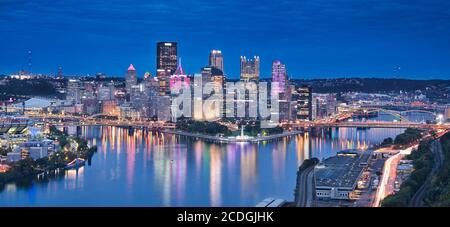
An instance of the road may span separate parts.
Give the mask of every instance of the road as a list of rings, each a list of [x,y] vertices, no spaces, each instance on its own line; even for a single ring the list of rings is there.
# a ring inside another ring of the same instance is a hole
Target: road
[[[323,120],[321,121],[310,121],[291,123],[285,123],[282,125],[289,126],[295,128],[300,128],[317,127],[321,128],[332,127],[350,127],[354,128],[357,127],[380,128],[409,128],[442,129],[450,129],[450,123],[442,124],[426,124],[415,122],[390,122],[378,121],[356,122],[337,122],[334,120]],[[111,125],[140,126],[144,125],[154,127],[159,127],[170,128],[159,122],[136,121],[112,120],[105,120],[99,119],[94,117],[95,115],[89,117],[69,115],[68,114],[64,115],[61,114],[57,115],[37,113],[27,113],[26,115],[31,118],[41,119],[45,119],[47,120],[52,119],[60,121],[72,121],[70,122],[62,122],[66,124],[72,123],[76,125],[103,124]]]
[[[319,127],[323,128],[330,127],[341,127],[343,128],[347,127],[354,128],[358,127],[377,128],[412,128],[435,129],[450,129],[450,124],[426,124],[415,122],[396,122],[374,121],[369,121],[367,122],[302,122],[290,124],[293,128],[306,127]]]
[[[414,195],[411,200],[409,204],[409,207],[423,207],[424,205],[424,199],[426,195],[426,193],[431,185],[432,177],[439,171],[443,164],[444,159],[443,157],[442,148],[441,144],[439,140],[434,140],[431,145],[431,149],[434,154],[434,160],[435,162],[433,168],[431,172],[428,176],[426,180],[423,184]]]
[[[396,172],[397,166],[402,157],[411,153],[412,150],[417,148],[418,146],[419,145],[415,145],[402,150],[399,151],[399,152],[392,156],[387,159],[384,165],[383,170],[382,176],[377,191],[373,205],[375,207],[379,207],[381,204],[381,202],[384,198],[393,193],[393,187],[395,180],[396,176]]]
[[[315,165],[309,167],[302,171],[297,182],[298,194],[298,196],[296,200],[296,206],[299,207],[311,207],[312,205],[312,201],[314,194],[314,167]]]

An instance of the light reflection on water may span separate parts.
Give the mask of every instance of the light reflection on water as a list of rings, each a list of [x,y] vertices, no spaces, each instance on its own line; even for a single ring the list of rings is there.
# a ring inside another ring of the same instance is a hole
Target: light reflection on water
[[[334,155],[338,150],[357,148],[380,142],[387,137],[393,137],[403,131],[402,129],[373,129],[367,130],[345,129],[333,129],[330,134],[308,134],[298,135],[276,141],[257,144],[213,144],[177,136],[142,130],[134,130],[112,127],[83,127],[82,135],[99,148],[92,161],[92,165],[75,170],[67,171],[63,179],[57,179],[44,183],[36,184],[29,189],[20,189],[10,185],[0,194],[0,206],[206,206],[253,206],[268,196],[292,200],[295,186],[297,168],[306,158],[315,157],[322,159]]]

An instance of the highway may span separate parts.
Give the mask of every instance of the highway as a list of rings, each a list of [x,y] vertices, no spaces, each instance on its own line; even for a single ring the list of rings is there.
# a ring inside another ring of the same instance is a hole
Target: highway
[[[431,172],[428,176],[426,180],[423,184],[414,195],[411,200],[409,204],[409,207],[423,207],[424,205],[424,199],[426,195],[426,193],[431,185],[432,178],[440,169],[443,165],[444,160],[442,151],[442,147],[440,141],[435,139],[432,143],[432,147],[431,147],[433,154],[434,152],[434,157],[435,161],[434,166]]]
[[[397,166],[402,157],[411,154],[412,150],[417,149],[418,145],[415,145],[400,151],[396,154],[387,159],[384,165],[383,169],[382,178],[378,188],[373,206],[378,207],[381,205],[381,201],[387,196],[393,193],[393,187],[395,180],[396,176],[396,172]],[[449,130],[441,130],[434,138],[430,135],[425,136],[422,140],[430,139],[434,139],[432,150],[434,152],[436,152],[435,159],[436,166],[433,169],[432,175],[442,166],[443,161],[443,157],[442,152],[438,138],[446,134]],[[426,180],[430,182],[423,185],[424,188],[421,187],[412,198],[411,205],[417,206],[421,206],[426,190],[426,184],[429,184],[431,181],[431,176]],[[437,143],[438,145],[434,144]]]
[[[413,128],[436,129],[450,129],[450,124],[427,124],[411,122],[391,122],[373,121],[368,122],[303,122],[295,123],[291,124],[292,127],[297,128],[302,127],[306,128],[310,127],[329,128],[337,127],[346,128],[355,128],[359,127],[364,128]]]
[[[345,122],[330,119],[326,120],[308,121],[303,121],[292,123],[283,123],[284,126],[288,126],[294,128],[329,128],[338,127],[347,128],[345,127],[354,128],[410,128],[439,129],[450,129],[450,124],[427,124],[415,122],[404,121],[392,122],[380,121],[350,122]],[[66,115],[59,114],[55,115],[51,114],[33,113],[27,113],[27,117],[43,120],[50,120],[61,121],[61,124],[65,124],[92,125],[105,125],[118,126],[116,125],[125,126],[134,126],[138,127],[144,125],[148,125],[152,127],[165,127],[163,122],[141,121],[117,120],[107,120],[94,117],[95,115],[89,117],[77,116],[65,114]]]
[[[303,170],[298,178],[297,183],[298,195],[296,199],[296,206],[299,207],[311,207],[312,205],[312,201],[314,194],[315,185],[314,180],[314,169],[315,165],[313,165]]]
[[[375,200],[373,204],[374,207],[379,207],[381,204],[381,202],[384,198],[393,193],[393,184],[395,180],[396,176],[396,172],[397,166],[399,162],[402,158],[404,156],[410,154],[413,149],[417,149],[418,145],[414,145],[403,150],[401,150],[387,159],[384,165],[383,170],[382,176],[376,193]]]

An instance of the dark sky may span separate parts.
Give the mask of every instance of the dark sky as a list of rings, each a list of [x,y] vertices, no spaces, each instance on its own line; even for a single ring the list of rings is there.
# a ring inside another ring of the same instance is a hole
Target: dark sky
[[[32,73],[56,73],[58,65],[62,65],[65,75],[93,74],[101,71],[115,76],[123,76],[130,63],[134,64],[141,77],[146,70],[155,75],[156,41],[177,41],[184,68],[189,74],[197,73],[201,67],[206,66],[210,49],[223,50],[226,75],[236,78],[239,74],[239,56],[261,56],[262,77],[270,76],[271,60],[278,59],[287,64],[288,74],[295,78],[358,77],[401,77],[423,79],[435,78],[450,79],[450,0],[278,0],[274,1],[252,0],[194,0],[164,1],[142,0],[129,1],[119,0],[76,0],[52,1],[0,0],[0,73],[9,73],[27,68],[27,51],[32,50]]]

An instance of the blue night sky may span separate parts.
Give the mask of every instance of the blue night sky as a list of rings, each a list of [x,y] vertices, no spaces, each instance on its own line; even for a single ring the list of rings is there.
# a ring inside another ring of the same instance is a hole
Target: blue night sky
[[[156,41],[177,41],[184,69],[190,74],[198,72],[201,66],[206,66],[210,49],[221,49],[224,55],[225,73],[233,79],[239,76],[239,56],[260,55],[262,77],[270,76],[271,61],[277,58],[287,65],[289,75],[295,78],[363,77],[398,77],[424,79],[435,78],[450,79],[450,0],[278,0],[274,1],[252,0],[185,0],[169,1],[139,0],[132,1],[114,0],[74,0],[54,1],[0,0],[0,73],[8,74],[27,68],[27,51],[32,50],[32,72],[55,74],[59,65],[63,67],[65,75],[81,75],[102,72],[114,76],[123,76],[130,63],[134,64],[141,77],[146,70],[155,75]]]

